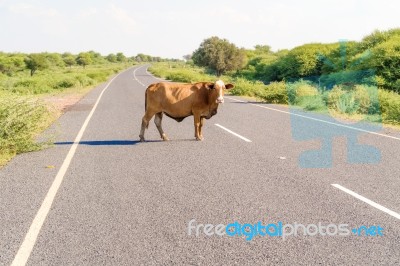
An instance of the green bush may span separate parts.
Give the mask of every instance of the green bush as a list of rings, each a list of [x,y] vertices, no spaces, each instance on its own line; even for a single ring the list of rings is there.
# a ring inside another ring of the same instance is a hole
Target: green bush
[[[264,91],[261,95],[256,95],[258,96],[265,101],[269,103],[282,104],[288,104],[288,95],[286,85],[286,83],[282,81],[283,82],[273,82],[266,86],[265,90]]]
[[[57,81],[55,85],[54,89],[60,89],[71,88],[75,86],[76,86],[77,80],[73,77],[66,77],[62,79]]]
[[[337,110],[338,109],[337,105],[340,99],[345,93],[340,86],[335,86],[329,91],[327,91],[328,98],[327,99],[328,108]]]
[[[265,85],[263,83],[254,81],[250,81],[243,78],[237,78],[231,81],[234,83],[235,87],[229,91],[232,95],[245,95],[253,97],[260,97],[262,93],[265,89]]]
[[[331,90],[326,92],[327,96],[327,104],[330,109],[336,111],[340,113],[353,114],[357,113],[358,114],[370,115],[377,116],[381,116],[381,101],[378,96],[378,88],[374,86],[362,85],[357,85],[352,88],[344,88],[340,85],[341,86],[336,86]],[[394,97],[394,94],[390,97]]]
[[[14,85],[16,87],[25,87],[29,88],[33,87],[38,86],[38,80],[34,78],[27,78],[25,79],[21,79],[15,82]]]
[[[188,82],[188,83],[200,81],[202,80],[201,76],[196,74],[197,73],[192,73],[185,71],[181,71],[183,72],[175,72],[171,73],[166,76],[166,79],[171,80],[178,82]]]
[[[384,123],[400,124],[400,95],[390,91],[384,90],[383,89],[379,91],[379,103],[381,108],[382,114],[382,118]]]
[[[106,81],[109,75],[109,72],[92,72],[87,74],[88,77],[99,82],[103,82]]]
[[[312,83],[307,81],[301,80],[300,80],[295,82],[289,83],[287,83],[287,86],[288,100],[291,105],[302,105],[303,100],[304,101],[309,101],[308,98],[313,98],[319,94],[319,93],[318,89],[311,84]]]
[[[85,87],[93,85],[96,83],[94,80],[86,75],[80,74],[76,75],[75,74],[75,79],[76,79],[80,87]]]
[[[39,144],[35,142],[35,137],[48,125],[48,121],[52,118],[51,113],[46,105],[42,102],[36,99],[23,97],[24,98],[3,93],[0,93],[0,165],[2,165],[15,154],[37,150],[43,147],[43,144]]]

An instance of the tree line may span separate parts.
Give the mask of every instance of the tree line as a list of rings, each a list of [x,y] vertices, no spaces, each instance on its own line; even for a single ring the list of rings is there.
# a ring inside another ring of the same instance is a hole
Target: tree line
[[[111,63],[117,63],[152,62],[159,62],[174,59],[165,59],[160,57],[156,57],[140,53],[135,56],[129,57],[120,52],[115,54],[111,53],[106,56],[102,56],[101,54],[94,51],[90,51],[86,52],[82,52],[78,54],[73,54],[68,52],[60,54],[61,53],[50,53],[46,52],[42,53],[33,53],[29,54],[19,53],[8,53],[0,52],[0,73],[10,76],[20,71],[29,70],[31,77],[38,71],[47,69],[53,67],[67,67],[80,66],[84,68],[88,65],[95,65]]]
[[[268,45],[258,45],[251,49],[239,48],[228,40],[212,37],[204,40],[191,56],[183,57],[199,66],[205,67],[216,74],[221,75],[225,73],[246,78],[246,79],[262,81],[266,84],[277,81],[289,81],[295,79],[309,79],[314,82],[319,82],[321,86],[328,87],[333,84],[344,83],[350,84],[365,83],[373,83],[380,87],[400,93],[400,27],[385,31],[375,31],[358,42],[352,41],[325,44],[319,43],[304,44],[289,50],[272,51]]]

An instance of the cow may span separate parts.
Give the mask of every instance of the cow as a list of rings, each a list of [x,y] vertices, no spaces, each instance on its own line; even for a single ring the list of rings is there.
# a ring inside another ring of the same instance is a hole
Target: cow
[[[155,83],[148,86],[145,93],[145,114],[142,119],[141,129],[139,137],[141,142],[145,141],[144,134],[149,125],[150,120],[155,116],[154,122],[160,134],[161,138],[165,141],[169,140],[162,128],[162,119],[164,114],[178,122],[189,116],[194,116],[195,139],[199,141],[203,140],[202,127],[204,124],[204,119],[209,119],[217,113],[218,105],[224,102],[224,89],[228,90],[233,88],[234,84],[224,84],[223,81],[219,80],[214,83],[210,82],[200,82],[192,84],[184,83],[165,82]]]

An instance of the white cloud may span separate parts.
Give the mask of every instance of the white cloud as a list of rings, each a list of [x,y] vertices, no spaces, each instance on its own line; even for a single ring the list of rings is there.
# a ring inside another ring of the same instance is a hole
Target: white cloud
[[[118,7],[113,4],[112,4],[110,9],[107,12],[114,21],[116,25],[117,26],[125,32],[128,33],[133,33],[137,32],[138,25],[134,18],[128,14],[124,9]]]
[[[52,8],[41,7],[39,6],[34,6],[30,4],[24,3],[17,3],[19,4],[14,4],[9,6],[8,8],[10,12],[15,14],[31,16],[40,17],[55,17],[60,15],[60,13],[56,10]]]
[[[247,24],[252,22],[252,20],[250,16],[246,14],[231,7],[225,6],[218,6],[207,12],[207,18],[213,20],[220,22],[230,23]]]
[[[84,18],[93,16],[97,14],[98,13],[98,9],[93,7],[89,8],[83,9],[78,12],[78,17]]]

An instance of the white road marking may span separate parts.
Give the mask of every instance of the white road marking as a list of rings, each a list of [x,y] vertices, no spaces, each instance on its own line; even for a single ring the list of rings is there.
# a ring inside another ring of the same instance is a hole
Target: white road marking
[[[144,87],[146,87],[136,76],[136,71],[141,68],[145,66],[141,66],[137,68],[133,71],[134,80],[135,80],[141,85]]]
[[[236,99],[229,97],[225,97],[225,98],[239,102],[247,103],[254,106],[262,108],[279,112],[296,116],[316,121],[333,125],[350,129],[362,132],[380,136],[397,140],[400,140],[400,138],[375,132],[362,129],[355,127],[350,126],[332,122],[307,116],[293,113],[269,107],[260,105],[259,104],[249,103],[249,102]]]
[[[330,184],[333,186],[341,190],[358,199],[380,210],[398,219],[400,219],[400,214],[393,211],[379,204],[360,195],[338,184]]]
[[[39,234],[54,201],[56,195],[67,171],[74,156],[78,146],[87,127],[104,93],[110,85],[121,73],[109,81],[109,82],[99,95],[97,100],[91,111],[84,122],[74,141],[55,178],[32,223],[16,255],[11,265],[14,266],[18,266],[25,265],[31,254],[33,248],[37,240]]]
[[[231,100],[244,103],[249,103],[246,101],[240,100],[233,98],[229,97],[225,97]]]
[[[215,124],[215,125],[228,132],[241,139],[247,142],[252,142],[252,141],[232,131],[218,124]]]

